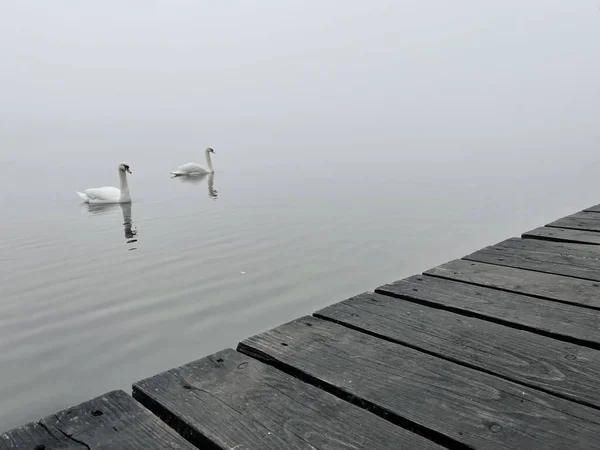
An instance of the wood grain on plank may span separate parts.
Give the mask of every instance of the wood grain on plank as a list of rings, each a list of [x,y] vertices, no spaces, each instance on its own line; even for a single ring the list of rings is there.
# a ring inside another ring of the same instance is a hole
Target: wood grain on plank
[[[574,230],[570,229],[545,227],[540,227],[522,234],[523,239],[533,239],[563,242],[578,243],[590,245],[600,245],[600,233],[591,231]]]
[[[548,227],[564,228],[580,230],[594,231],[599,232],[600,230],[600,213],[590,212],[580,212],[554,221],[546,225]]]
[[[0,449],[52,450],[57,449],[93,449],[97,450],[120,449],[170,449],[193,450],[194,447],[132,398],[121,390],[110,392],[89,401],[47,417],[38,422],[14,429],[0,436]]]
[[[596,309],[600,309],[600,283],[587,280],[576,279],[559,275],[549,274],[464,260],[455,260],[424,272],[426,275],[449,279],[537,297]]]
[[[363,406],[393,419],[398,418],[440,434],[471,448],[490,449],[525,448],[529,449],[594,448],[600,439],[600,411],[572,402],[393,343],[314,317],[305,317],[240,342],[238,349],[242,351],[291,372]]]
[[[56,449],[65,450],[86,450],[86,446],[70,439],[59,431],[45,428],[38,422],[33,422],[14,429],[0,435],[0,450],[52,450]]]
[[[517,294],[435,277],[418,275],[378,287],[375,292],[425,304],[463,314],[485,319],[598,349],[600,349],[600,314],[594,310]]]
[[[600,375],[600,352],[584,347],[477,319],[387,296],[367,292],[325,308],[315,313],[316,317],[327,319],[376,336],[416,348],[438,356],[567,398],[600,409],[600,398],[597,394]]]
[[[486,247],[462,258],[468,260],[559,275],[596,281],[600,281],[600,248],[593,247],[577,244],[569,244],[523,239],[510,239],[494,245]]]
[[[215,448],[224,449],[363,449],[442,449],[438,445],[388,422],[366,411],[274,368],[233,350],[226,350],[133,384],[134,396],[200,447],[209,443]]]

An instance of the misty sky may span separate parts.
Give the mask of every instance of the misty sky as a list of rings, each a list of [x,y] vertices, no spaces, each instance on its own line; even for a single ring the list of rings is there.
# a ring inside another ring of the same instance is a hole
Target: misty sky
[[[38,139],[57,152],[78,136],[92,140],[135,141],[143,134],[149,139],[177,139],[191,147],[259,148],[264,153],[293,159],[307,156],[293,151],[318,147],[323,159],[338,157],[332,146],[347,148],[346,159],[365,149],[381,160],[401,148],[408,158],[452,158],[447,155],[485,155],[489,163],[511,157],[516,162],[522,153],[561,158],[564,151],[593,156],[599,136],[600,98],[600,12],[599,3],[585,0],[469,1],[279,1],[114,1],[92,2],[15,0],[3,2],[0,15],[0,160],[11,161],[28,153],[17,149],[22,140]]]

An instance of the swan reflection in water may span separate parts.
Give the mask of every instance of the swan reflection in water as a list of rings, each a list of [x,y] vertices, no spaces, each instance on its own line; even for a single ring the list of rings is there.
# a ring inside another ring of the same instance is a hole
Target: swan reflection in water
[[[137,229],[134,228],[131,216],[132,207],[130,203],[106,204],[89,204],[87,203],[83,205],[91,215],[98,215],[107,214],[115,211],[121,208],[123,219],[124,235],[127,244],[133,244],[137,242]],[[138,248],[132,245],[128,251],[136,250]]]
[[[217,198],[218,192],[214,187],[214,173],[203,173],[201,174],[173,177],[179,179],[182,183],[196,184],[194,185],[200,184],[203,180],[207,179],[208,191],[208,196],[214,200],[218,199]]]

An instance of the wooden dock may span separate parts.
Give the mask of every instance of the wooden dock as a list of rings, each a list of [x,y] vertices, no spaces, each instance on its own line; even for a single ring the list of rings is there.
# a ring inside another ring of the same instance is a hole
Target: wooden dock
[[[228,349],[133,384],[132,397],[122,391],[114,391],[64,411],[0,435],[0,449],[48,450],[59,449],[189,449],[230,450],[269,449],[343,450],[354,449],[600,449],[600,206],[596,206],[416,275],[361,294],[240,342],[236,350]]]

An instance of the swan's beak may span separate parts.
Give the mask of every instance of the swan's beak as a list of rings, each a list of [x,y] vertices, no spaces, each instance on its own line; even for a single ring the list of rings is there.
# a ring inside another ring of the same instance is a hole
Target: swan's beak
[[[126,171],[127,173],[132,174],[132,173],[129,168],[128,166],[126,169]]]

